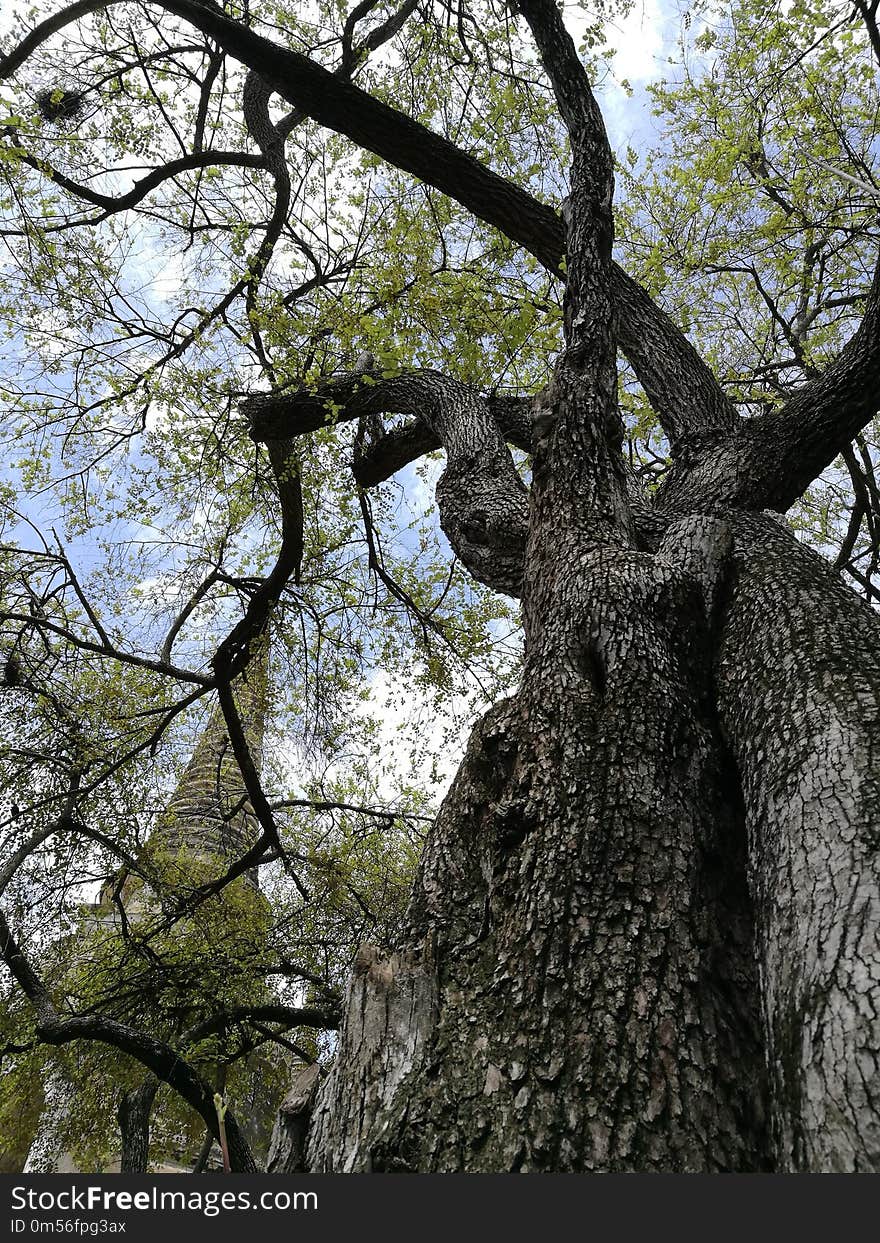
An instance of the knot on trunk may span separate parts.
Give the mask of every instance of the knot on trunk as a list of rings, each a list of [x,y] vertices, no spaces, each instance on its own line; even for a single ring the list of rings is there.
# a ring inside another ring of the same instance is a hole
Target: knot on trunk
[[[517,598],[521,595],[528,524],[528,497],[524,485],[517,487],[508,464],[498,464],[498,469],[475,455],[459,460],[444,471],[437,485],[436,492],[442,527],[453,549],[474,578],[495,590]]]

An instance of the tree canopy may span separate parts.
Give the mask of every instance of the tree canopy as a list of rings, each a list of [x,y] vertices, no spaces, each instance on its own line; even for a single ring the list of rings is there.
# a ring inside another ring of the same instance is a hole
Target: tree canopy
[[[151,1074],[167,1084],[157,1141],[169,1152],[197,1149],[217,1085],[245,1117],[282,1095],[289,1061],[328,1058],[350,963],[361,941],[393,944],[424,835],[474,716],[517,684],[522,646],[518,607],[532,465],[531,404],[549,382],[562,344],[564,287],[583,278],[564,260],[571,164],[600,158],[570,144],[569,98],[546,71],[547,50],[518,9],[499,0],[319,0],[302,7],[257,0],[39,1],[5,17],[0,43],[0,317],[4,328],[0,505],[0,652],[4,665],[0,867],[7,1009],[0,1030],[0,1133],[16,1137],[0,1160],[21,1155],[53,1073],[77,1094],[66,1137],[95,1166],[114,1150],[117,1101]],[[782,512],[870,604],[880,599],[876,309],[879,189],[874,170],[880,112],[876,3],[691,4],[658,75],[634,87],[615,72],[615,32],[631,4],[558,5],[603,106],[626,107],[628,132],[614,133],[615,259],[608,296],[617,322],[624,459],[631,479],[674,500],[690,486],[684,471],[742,415],[754,443],[737,499]],[[218,701],[257,829],[252,846],[221,875],[144,851]],[[447,409],[478,397],[494,473],[512,499],[493,545],[488,503],[474,491],[464,516],[438,480],[445,459],[473,452],[444,425]],[[262,766],[255,764],[232,687],[247,670],[251,639],[267,624],[272,640]],[[159,897],[147,922],[86,935],[81,911],[124,873],[141,876]],[[804,404],[828,417],[793,471],[784,445],[800,442]],[[252,902],[244,874],[257,867],[265,903]],[[187,1083],[168,1074],[171,1051],[187,1066]]]

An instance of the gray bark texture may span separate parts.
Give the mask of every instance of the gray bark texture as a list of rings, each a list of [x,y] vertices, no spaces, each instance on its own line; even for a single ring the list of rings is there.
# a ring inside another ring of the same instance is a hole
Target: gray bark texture
[[[320,1081],[320,1067],[317,1062],[297,1072],[279,1108],[268,1152],[266,1172],[272,1174],[306,1173],[305,1149],[314,1100]]]
[[[671,540],[659,555],[564,551],[566,619],[554,608],[554,635],[529,668],[518,696],[494,708],[475,730],[465,761],[426,847],[410,915],[410,945],[356,973],[337,1067],[319,1101],[312,1133],[313,1168],[363,1170],[706,1170],[767,1168],[766,1077],[763,1061],[752,917],[746,886],[742,815],[731,764],[712,712],[709,625],[700,581],[674,564],[702,543],[710,582],[715,558],[727,539],[726,524],[709,519],[694,539]]]
[[[880,824],[880,629],[877,618],[771,515],[728,514],[676,522],[657,553],[567,555],[569,616],[546,653],[530,664],[518,695],[494,708],[474,730],[465,760],[426,845],[404,944],[391,953],[365,948],[355,969],[336,1066],[317,1098],[308,1151],[311,1170],[453,1170],[864,1171],[880,1169],[877,984],[880,980],[877,835]]]
[[[877,615],[841,584],[826,563],[768,520],[739,520],[724,628],[717,659],[719,712],[740,772],[747,819],[750,885],[758,918],[759,960],[778,1167],[784,1170],[867,1171],[880,1169],[880,728],[880,628]]]
[[[117,1113],[121,1139],[120,1162],[120,1174],[145,1174],[148,1170],[150,1138],[150,1113],[160,1082],[151,1074],[138,1087],[125,1093],[120,1100]]]

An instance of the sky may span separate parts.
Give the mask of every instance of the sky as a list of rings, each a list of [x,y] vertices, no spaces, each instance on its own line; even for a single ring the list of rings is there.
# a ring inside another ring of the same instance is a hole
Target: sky
[[[646,84],[661,75],[668,66],[668,59],[675,46],[680,27],[678,9],[674,3],[663,3],[659,0],[635,0],[627,16],[611,21],[608,31],[608,42],[616,50],[612,61],[613,77],[600,90],[599,99],[612,147],[618,149],[637,135],[651,132],[651,119],[644,89]],[[633,88],[631,94],[619,84],[624,80]]]
[[[610,40],[616,48],[615,65],[617,74],[633,83],[645,81],[655,75],[662,62],[670,40],[674,38],[678,28],[677,16],[673,22],[674,8],[669,4],[661,4],[659,0],[636,0],[628,15],[612,22]]]

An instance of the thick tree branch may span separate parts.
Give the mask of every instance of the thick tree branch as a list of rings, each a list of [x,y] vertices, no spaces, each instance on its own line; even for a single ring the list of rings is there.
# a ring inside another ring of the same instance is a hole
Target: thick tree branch
[[[617,265],[612,264],[612,281],[618,316],[618,343],[634,371],[673,449],[683,442],[699,441],[703,437],[731,431],[741,422],[737,412],[712,371],[681,331],[643,288]]]
[[[258,442],[289,440],[335,422],[352,421],[361,417],[383,413],[415,413],[412,404],[413,390],[405,381],[419,382],[419,377],[436,377],[438,384],[449,380],[443,373],[427,370],[405,373],[386,381],[371,371],[355,371],[323,382],[311,389],[288,390],[255,395],[242,402],[241,410],[249,420],[252,438]],[[387,478],[416,458],[442,447],[439,438],[426,423],[420,419],[394,430],[364,448],[355,475],[361,486],[371,486]],[[474,396],[486,403],[508,442],[528,454],[532,451],[532,398],[492,394],[481,395],[474,392]]]
[[[276,442],[271,439],[272,435],[296,436],[315,430],[330,421],[347,421],[368,415],[411,412],[406,402],[396,405],[394,391],[377,392],[375,385],[365,384],[363,373],[334,378],[312,390],[300,390],[257,395],[246,400],[241,408],[250,417],[252,438],[267,443],[271,452]],[[443,447],[439,437],[423,419],[415,417],[400,427],[392,428],[363,446],[353,461],[353,475],[359,487],[366,489],[385,481],[412,462]],[[507,443],[530,455],[533,449],[535,398],[490,393],[482,396]],[[663,517],[652,509],[648,496],[633,471],[627,470],[627,487],[640,546],[651,549],[655,547],[665,525]]]
[[[609,325],[612,329],[610,345],[614,347],[616,332],[616,308],[608,292],[613,236],[612,204],[614,183],[612,155],[602,117],[572,40],[553,0],[517,0],[519,10],[529,23],[551,83],[559,110],[569,134],[573,159],[569,193],[565,209],[567,273],[565,303],[566,348],[569,360],[588,373],[606,365]]]
[[[565,209],[567,278],[564,301],[565,347],[543,409],[543,435],[537,440],[533,484],[533,528],[538,546],[542,529],[579,528],[591,544],[631,542],[631,522],[622,456],[623,431],[617,403],[616,334],[618,311],[611,283],[611,255],[613,240],[613,159],[602,117],[572,40],[553,0],[518,0],[518,8],[529,23],[570,139],[573,160]],[[548,547],[535,559],[539,562],[554,554]]]
[[[291,1007],[279,1004],[261,1006],[250,1006],[234,1007],[211,1016],[184,1033],[181,1043],[190,1043],[222,1030],[230,1024],[248,1022],[273,1022],[282,1024],[284,1028],[309,1027],[326,1030],[337,1030],[339,1023],[339,1009],[323,1009],[316,1007]]]
[[[411,462],[442,447],[438,438],[422,420],[417,418],[400,427],[391,429],[365,447],[354,463],[354,477],[359,486],[365,488],[371,487],[388,479]],[[489,394],[484,398],[507,443],[528,454],[532,453],[532,417],[533,399],[526,397],[500,396]]]
[[[880,64],[880,30],[877,19],[878,5],[876,0],[853,0],[854,6],[858,14],[861,18],[868,34],[873,52],[879,66]]]
[[[439,439],[422,420],[415,418],[400,427],[391,429],[365,445],[363,452],[356,457],[353,463],[353,474],[359,487],[366,489],[385,481],[412,462],[425,455],[441,448]]]
[[[316,429],[332,421],[393,412],[416,412],[432,440],[446,450],[447,464],[436,488],[441,525],[451,544],[473,577],[494,589],[513,596],[519,595],[528,522],[526,489],[517,472],[494,412],[504,413],[521,443],[525,443],[528,426],[521,403],[488,400],[469,387],[438,372],[426,370],[385,378],[371,371],[358,371],[323,384],[315,390],[250,398],[241,407],[250,419],[254,439],[268,439],[274,431],[287,437]],[[410,435],[407,448],[421,437]]]
[[[780,411],[760,418],[747,438],[753,442],[749,472],[755,477],[750,486],[763,492],[761,507],[785,511],[873,418],[880,407],[880,263],[878,259],[867,304],[861,323],[836,359],[821,375],[795,392]]]
[[[880,264],[878,260],[863,320],[836,360],[823,373],[797,390],[780,410],[742,424],[737,433],[713,445],[706,443],[693,455],[678,461],[657,495],[658,506],[669,513],[686,512],[701,504],[721,504],[758,511],[768,509],[785,512],[828,465],[844,450],[880,409]]]
[[[160,1080],[150,1073],[138,1087],[127,1092],[121,1097],[117,1110],[117,1117],[121,1138],[120,1173],[146,1173],[148,1168],[149,1148],[149,1118]]]
[[[214,660],[218,678],[217,693],[232,750],[253,811],[263,831],[254,845],[238,862],[239,867],[246,858],[256,856],[255,861],[264,855],[267,842],[271,845],[285,864],[301,896],[308,899],[308,893],[292,867],[283,846],[271,806],[262,787],[260,775],[249,744],[244,724],[239,713],[232,688],[233,666],[221,655],[222,645]]]

